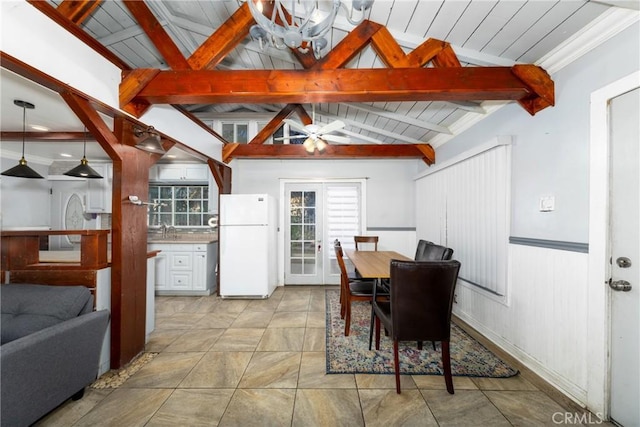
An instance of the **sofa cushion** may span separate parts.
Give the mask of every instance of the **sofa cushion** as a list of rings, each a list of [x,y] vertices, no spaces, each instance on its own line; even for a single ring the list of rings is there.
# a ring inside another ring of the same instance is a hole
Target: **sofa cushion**
[[[1,343],[3,344],[45,328],[80,315],[88,304],[93,302],[93,298],[89,289],[83,286],[56,286],[21,284],[5,284],[0,286],[1,314]]]

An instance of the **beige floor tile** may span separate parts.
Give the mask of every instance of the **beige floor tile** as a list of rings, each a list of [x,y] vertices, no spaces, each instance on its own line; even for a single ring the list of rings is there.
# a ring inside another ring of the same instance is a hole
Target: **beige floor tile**
[[[270,322],[273,316],[273,311],[255,311],[245,310],[244,312],[240,313],[236,319],[233,322],[230,327],[235,328],[266,328]]]
[[[62,427],[71,426],[85,415],[115,390],[111,389],[94,389],[87,387],[83,398],[76,401],[69,399],[56,410],[52,412],[35,424],[34,427]]]
[[[291,298],[283,298],[275,311],[279,312],[307,312],[309,308],[310,296],[307,295],[306,297],[301,297],[293,299]]]
[[[129,388],[175,388],[196,365],[202,358],[205,352],[174,353],[162,352],[145,365],[122,385],[122,387]]]
[[[171,394],[173,389],[154,389],[142,388],[134,389],[120,388],[115,390],[110,394],[97,406],[78,421],[73,427],[82,427],[109,426],[118,427],[125,426],[129,427],[140,426],[144,426]]]
[[[396,389],[395,379],[395,375],[362,374],[356,374],[355,377],[358,389]],[[400,375],[401,385],[401,391],[418,388],[410,375]]]
[[[280,302],[282,295],[280,292],[280,298],[276,298],[273,294],[270,298],[266,299],[255,300],[251,300],[245,309],[245,311],[257,312],[262,311],[269,311],[274,312],[277,308]]]
[[[436,375],[413,375],[412,377],[417,387],[421,389],[446,390],[446,385],[444,376]],[[453,376],[454,391],[459,389],[462,390],[477,390],[478,388],[470,377]]]
[[[565,409],[540,391],[486,391],[485,394],[490,400],[505,416],[513,425],[524,426],[550,426],[559,425],[558,420],[564,420]],[[572,425],[582,425],[576,424],[572,423]]]
[[[216,342],[211,349],[213,351],[254,351],[259,343],[266,329],[258,328],[234,328],[232,329],[227,329],[219,339]]]
[[[429,407],[440,426],[452,426],[457,427],[470,426],[474,427],[481,426],[509,426],[511,425],[501,413],[481,391],[473,390],[460,390],[451,395],[444,390],[420,390]]]
[[[324,352],[326,349],[326,328],[306,328],[304,340],[303,351],[308,352]]]
[[[255,351],[302,351],[304,341],[305,329],[301,328],[268,328],[265,331]]]
[[[155,414],[146,425],[146,427],[173,427],[178,426],[201,427],[217,425],[222,417],[227,406],[234,392],[234,389],[176,389]]]
[[[213,313],[208,313],[202,314],[200,319],[192,325],[192,328],[201,329],[227,328],[231,326],[234,321],[236,320],[240,313],[230,312],[232,313],[222,312],[215,312]]]
[[[202,313],[177,313],[168,317],[158,318],[158,321],[156,323],[156,329],[189,329],[199,321],[206,314]],[[225,326],[219,326],[222,327],[227,327]]]
[[[179,385],[180,388],[235,388],[240,381],[252,356],[252,352],[216,352],[210,351],[205,354],[199,362]]]
[[[222,334],[224,333],[225,329],[199,329],[185,332],[170,345],[166,347],[163,351],[168,352],[189,352],[208,351]]]
[[[397,425],[408,426],[436,426],[438,425],[421,394],[418,390],[403,390],[401,394],[397,394],[395,390],[377,390],[360,390],[359,394],[365,422],[368,427]]]
[[[296,395],[296,400],[293,418],[292,426],[297,427],[330,426],[338,427],[339,426],[363,426],[364,422],[357,390],[333,389],[306,389],[298,388]]]
[[[160,329],[156,328],[150,335],[149,340],[145,345],[145,351],[150,352],[158,352],[163,350],[167,347],[182,335],[186,332],[180,329],[176,330],[172,329]]]
[[[295,389],[261,389],[257,390],[241,389],[237,389],[234,394],[225,413],[218,426],[224,426],[235,427],[239,426],[254,427],[271,426],[276,427],[283,426],[287,426],[291,424],[295,398]]]
[[[472,381],[482,390],[528,390],[533,391],[538,389],[533,384],[519,375],[507,378],[472,378]]]
[[[244,311],[252,300],[247,300],[243,299],[239,300],[233,299],[225,299],[220,301],[220,303],[216,309],[216,313],[233,313],[238,314]]]
[[[308,311],[306,326],[308,328],[322,328],[326,327],[326,314],[323,310],[322,312],[316,311]]]
[[[297,384],[301,353],[299,352],[255,352],[237,388],[249,389],[264,388],[296,388]]]
[[[300,372],[298,382],[298,388],[356,388],[355,376],[352,374],[326,374],[326,360],[324,352],[304,352],[301,359]]]
[[[306,324],[307,314],[306,312],[275,312],[273,317],[271,321],[268,326],[268,328],[278,328],[295,327],[304,328]]]
[[[312,290],[310,296],[309,311],[322,312],[326,312],[326,289],[320,290]]]

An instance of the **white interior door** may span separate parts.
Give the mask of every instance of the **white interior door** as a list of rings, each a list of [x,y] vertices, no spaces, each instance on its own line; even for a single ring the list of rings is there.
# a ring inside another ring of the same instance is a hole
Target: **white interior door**
[[[610,150],[611,154],[610,211],[611,312],[610,353],[611,369],[610,373],[611,387],[610,415],[612,420],[624,426],[640,426],[640,420],[640,314],[640,159],[638,119],[640,115],[640,89],[636,89],[612,99],[610,103]]]
[[[323,192],[321,183],[289,183],[285,187],[285,284],[323,284],[324,277],[323,270],[323,259],[322,255],[325,248],[322,238],[323,234]]]

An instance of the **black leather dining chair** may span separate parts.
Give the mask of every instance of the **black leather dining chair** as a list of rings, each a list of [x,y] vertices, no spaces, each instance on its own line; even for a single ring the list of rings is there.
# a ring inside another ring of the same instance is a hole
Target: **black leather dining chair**
[[[415,261],[425,261],[446,260],[450,260],[454,252],[453,249],[424,240],[420,239],[418,243],[415,256]]]
[[[457,260],[441,261],[408,261],[392,260],[390,268],[390,295],[388,301],[380,301],[374,296],[372,303],[375,320],[375,349],[380,350],[380,325],[382,324],[393,341],[394,365],[397,393],[400,393],[400,368],[398,342],[403,341],[440,341],[442,362],[447,392],[454,394],[450,358],[449,343],[450,339],[452,306],[456,284],[461,263]]]

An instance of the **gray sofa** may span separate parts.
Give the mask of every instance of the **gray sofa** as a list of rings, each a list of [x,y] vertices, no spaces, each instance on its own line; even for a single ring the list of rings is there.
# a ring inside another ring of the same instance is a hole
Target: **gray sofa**
[[[70,398],[78,399],[82,397],[85,387],[96,379],[103,340],[110,316],[108,310],[93,311],[93,297],[89,290],[82,286],[53,286],[22,284],[4,284],[0,286],[1,324],[0,369],[1,403],[0,422],[2,426],[28,426]]]

